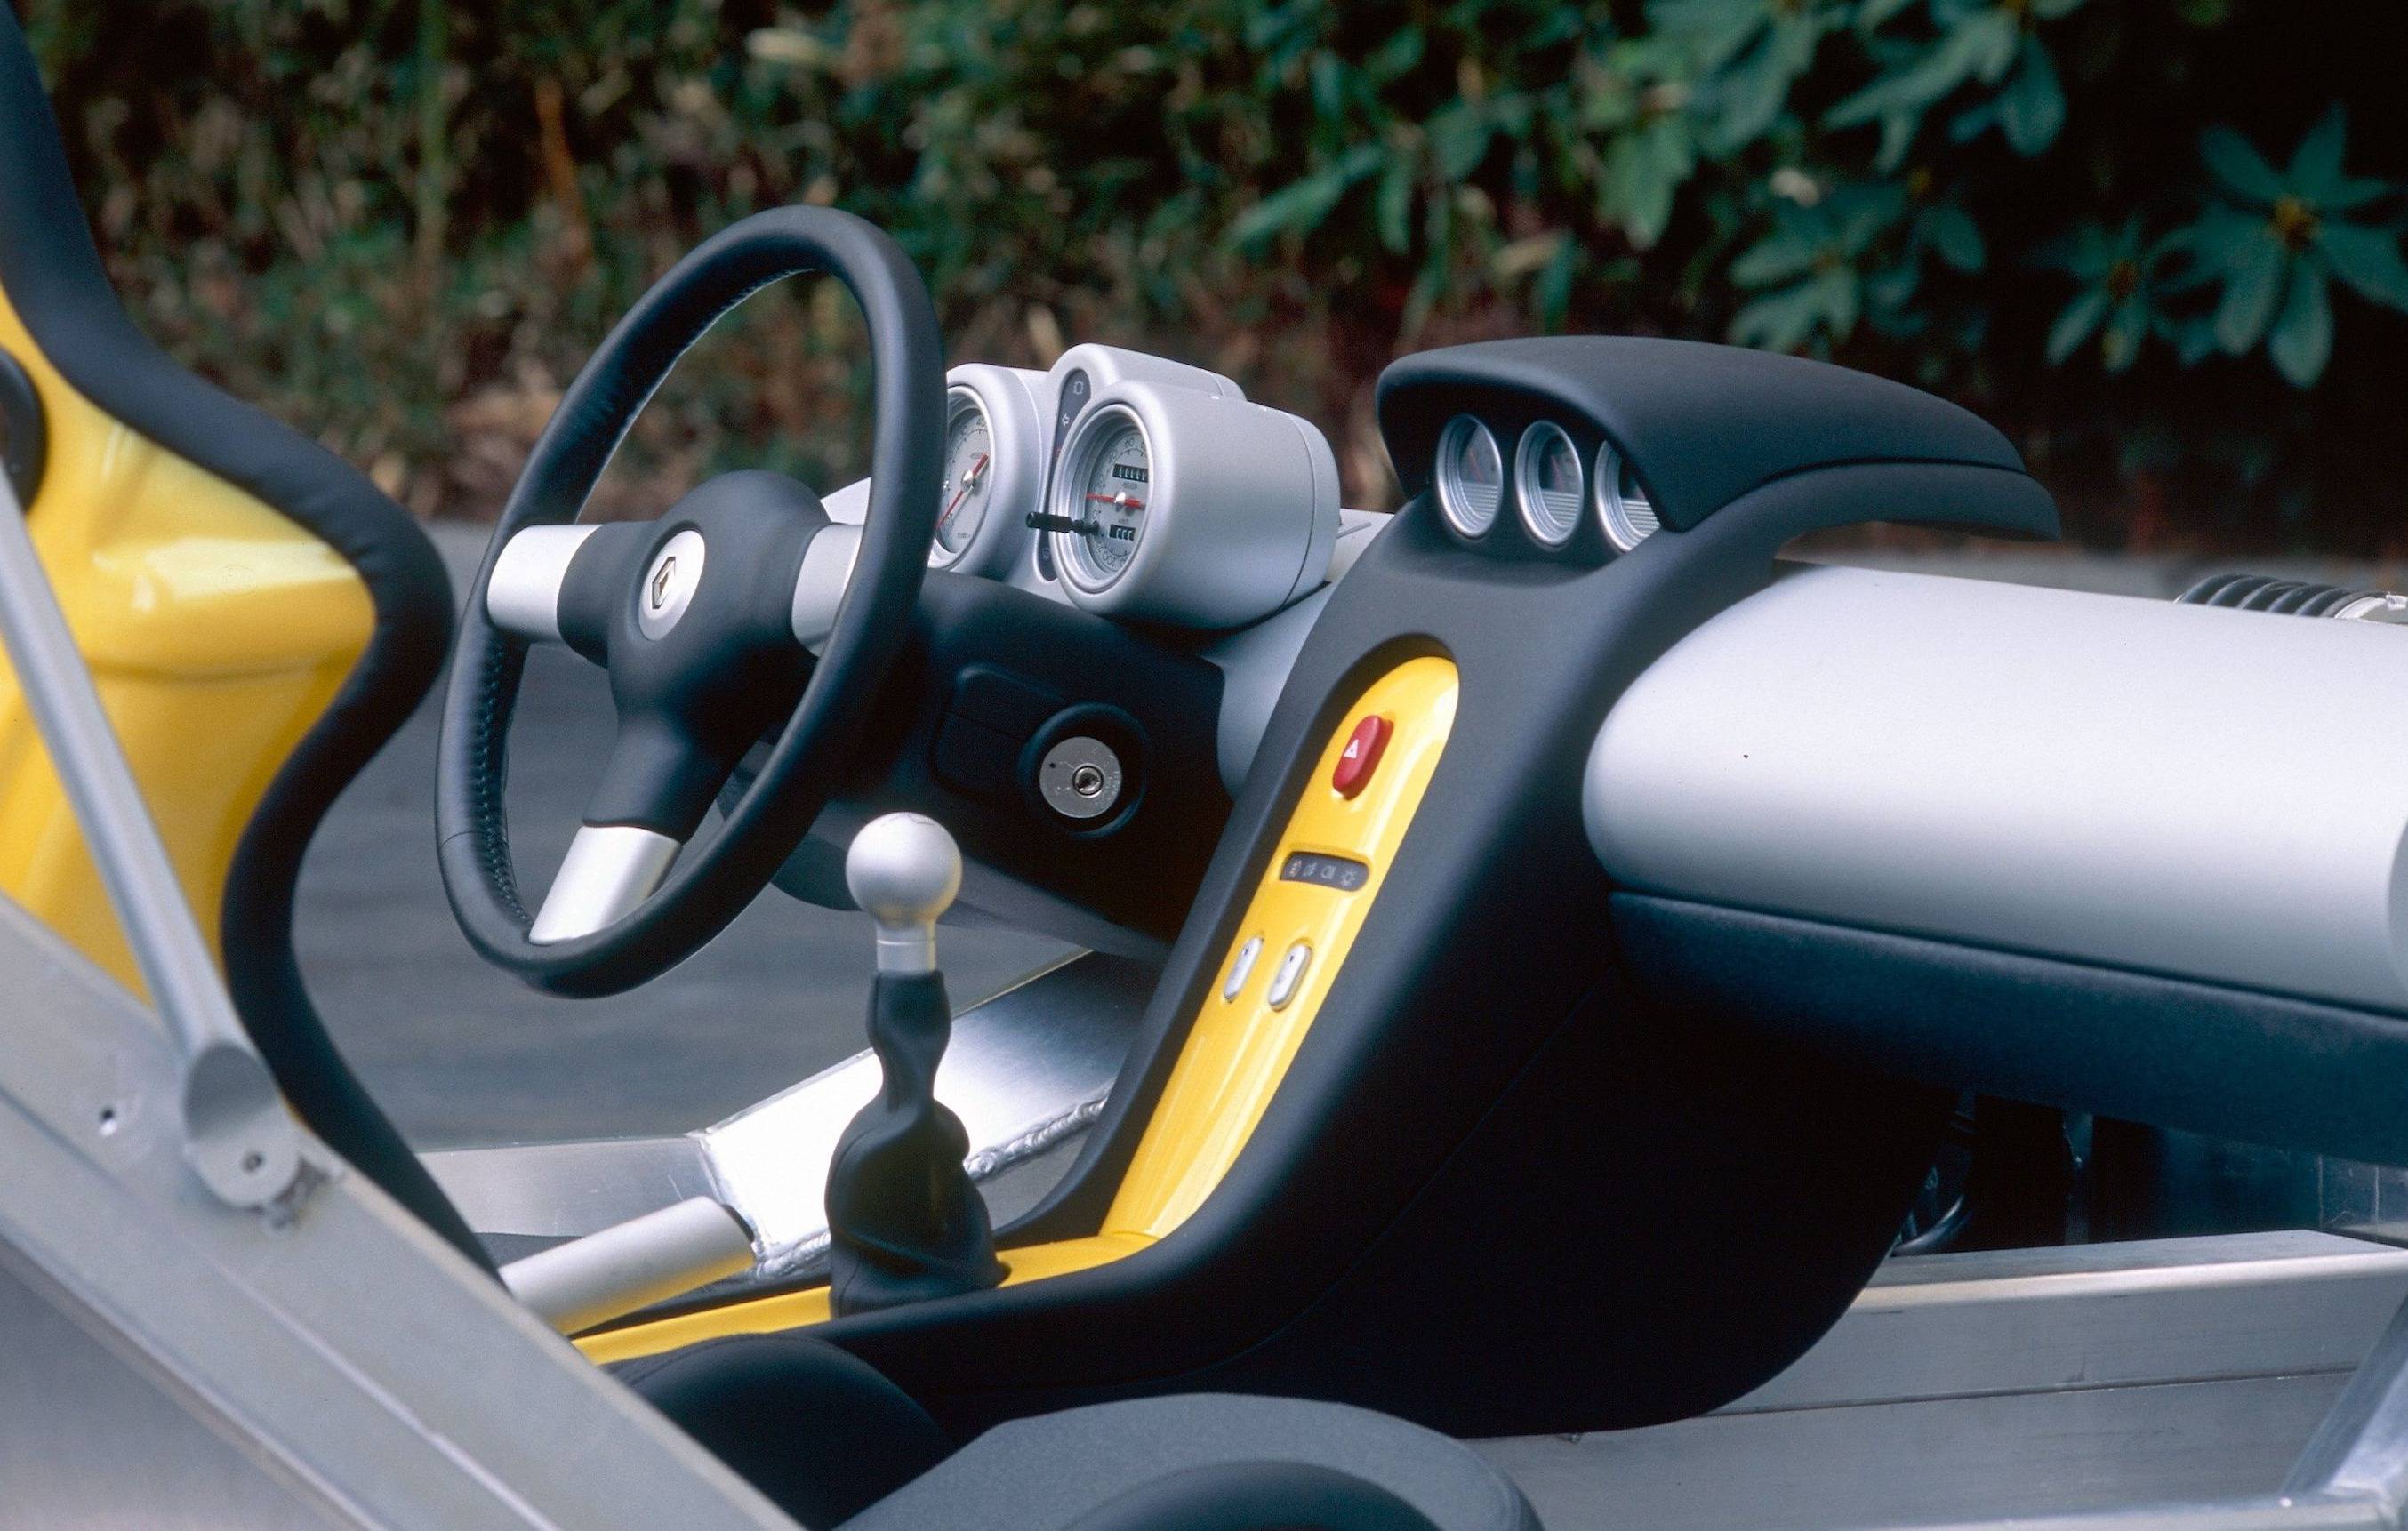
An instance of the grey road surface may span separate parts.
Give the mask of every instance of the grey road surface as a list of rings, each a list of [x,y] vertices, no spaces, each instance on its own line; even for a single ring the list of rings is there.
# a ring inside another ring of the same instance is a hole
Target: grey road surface
[[[482,962],[453,924],[436,866],[433,795],[438,691],[343,796],[310,849],[300,887],[297,940],[306,978],[337,1041],[417,1148],[583,1136],[681,1132],[703,1125],[860,1050],[871,969],[871,936],[866,916],[819,910],[770,891],[703,952],[663,979],[628,994],[591,1001],[547,997]],[[509,806],[523,880],[543,888],[566,848],[611,729],[610,703],[601,673],[561,650],[534,653],[513,737]],[[1066,950],[1046,940],[986,929],[947,930],[940,948],[957,1004],[993,991]],[[460,588],[482,544],[482,530],[441,527],[437,536]]]

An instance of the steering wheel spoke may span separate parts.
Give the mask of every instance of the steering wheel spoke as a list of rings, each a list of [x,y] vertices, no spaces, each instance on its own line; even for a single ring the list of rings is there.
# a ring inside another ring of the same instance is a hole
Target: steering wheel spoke
[[[685,844],[681,839],[637,825],[581,823],[533,923],[527,938],[537,945],[550,945],[593,935],[611,926],[638,908],[664,882]]]

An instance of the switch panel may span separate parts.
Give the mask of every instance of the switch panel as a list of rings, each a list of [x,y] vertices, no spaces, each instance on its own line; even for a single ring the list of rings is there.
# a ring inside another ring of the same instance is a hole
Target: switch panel
[[[1455,715],[1458,683],[1455,666],[1442,658],[1411,660],[1373,681],[1332,730],[1267,864],[1212,989],[1190,1032],[1105,1224],[1106,1231],[1166,1235],[1201,1205],[1251,1136],[1330,988],[1340,981],[1348,951],[1373,905],[1446,745]]]

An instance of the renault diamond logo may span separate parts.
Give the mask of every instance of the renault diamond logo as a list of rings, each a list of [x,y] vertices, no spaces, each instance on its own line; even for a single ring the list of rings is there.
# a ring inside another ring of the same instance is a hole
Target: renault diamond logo
[[[636,622],[645,638],[659,639],[679,624],[695,597],[706,563],[706,547],[700,533],[690,528],[679,531],[660,548],[637,592]]]

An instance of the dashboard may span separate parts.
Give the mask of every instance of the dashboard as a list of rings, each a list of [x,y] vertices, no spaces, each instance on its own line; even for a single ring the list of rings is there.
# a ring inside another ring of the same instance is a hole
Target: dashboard
[[[811,902],[844,904],[833,844],[862,814],[910,805],[947,818],[973,853],[967,907],[1108,951],[1159,952],[1252,771],[1291,672],[1343,578],[1402,517],[1341,508],[1335,455],[1325,434],[1303,418],[1250,401],[1231,378],[1128,349],[1082,343],[1043,371],[967,362],[947,373],[942,494],[912,674],[893,688],[896,716],[850,803],[781,876],[780,887]],[[1545,562],[1570,573],[1596,569],[1641,545],[1660,524],[1643,479],[1589,410],[1552,391],[1454,389],[1432,430],[1386,430],[1403,487],[1472,568]],[[859,522],[868,499],[866,480],[830,494],[825,508],[838,522]],[[846,570],[834,563],[805,577],[840,588]]]

